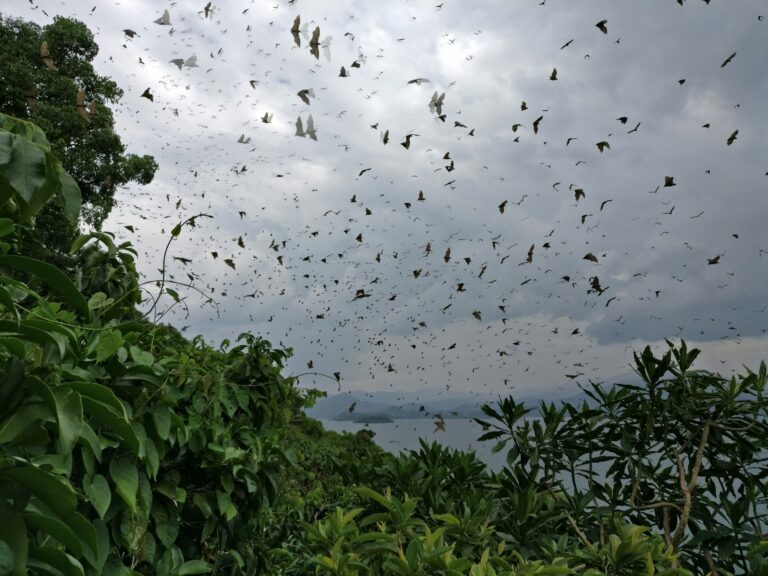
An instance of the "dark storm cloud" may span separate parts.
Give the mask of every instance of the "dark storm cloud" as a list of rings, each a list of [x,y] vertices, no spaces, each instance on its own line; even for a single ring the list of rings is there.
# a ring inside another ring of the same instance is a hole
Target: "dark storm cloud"
[[[741,360],[735,341],[752,350],[764,335],[768,252],[766,218],[768,120],[762,106],[768,95],[768,67],[759,2],[607,2],[445,2],[439,11],[432,2],[302,2],[294,6],[221,3],[207,21],[194,5],[170,6],[174,32],[151,23],[166,5],[155,2],[101,4],[93,15],[77,14],[79,4],[63,2],[60,12],[80,17],[95,31],[102,50],[96,66],[127,90],[117,115],[117,129],[132,150],[154,154],[162,167],[151,187],[126,191],[107,227],[135,223],[145,276],[155,278],[164,237],[179,219],[203,211],[216,218],[182,234],[173,251],[194,259],[193,268],[173,267],[175,275],[193,272],[221,304],[218,316],[192,295],[190,317],[174,316],[173,323],[215,340],[250,330],[295,349],[294,373],[311,360],[327,374],[340,369],[347,385],[370,387],[444,384],[492,392],[510,378],[553,387],[575,361],[591,374],[623,372],[629,346],[678,335],[711,343],[727,356]],[[297,49],[288,31],[296,13],[330,39],[330,59],[311,57],[305,37]],[[293,137],[295,117],[313,115],[319,141]],[[433,91],[445,92],[445,124],[429,113],[428,104]],[[177,70],[168,60],[197,54],[199,68]],[[17,13],[46,23],[40,11],[19,3]],[[308,87],[317,95],[307,107],[295,93]],[[141,36],[126,42],[118,28],[133,27]],[[156,95],[154,104],[137,97],[149,85]],[[588,293],[596,275],[606,292]],[[415,133],[408,151],[399,144],[407,133]],[[419,86],[405,83],[420,76],[432,80]],[[664,188],[664,176],[674,176],[677,186]],[[598,265],[582,259],[588,251],[598,256]],[[383,146],[379,133],[390,130],[390,144]],[[271,125],[259,120],[267,111],[275,114]],[[729,147],[725,139],[738,128],[738,139]],[[594,26],[607,18],[607,36]],[[603,140],[611,146],[601,154],[595,144]],[[238,269],[227,268],[222,259],[232,257]],[[724,69],[719,66],[734,51],[738,54]],[[236,143],[241,134],[251,138],[249,145]],[[537,136],[531,124],[543,115]],[[350,77],[337,77],[343,64]],[[371,296],[354,299],[359,289]]]

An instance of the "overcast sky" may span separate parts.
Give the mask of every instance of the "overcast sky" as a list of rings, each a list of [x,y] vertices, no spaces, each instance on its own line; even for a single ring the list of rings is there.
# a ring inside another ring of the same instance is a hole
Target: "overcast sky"
[[[288,372],[340,372],[342,389],[409,389],[438,386],[490,395],[560,388],[566,393],[588,378],[609,380],[630,370],[631,350],[681,337],[705,349],[700,367],[721,370],[755,367],[768,353],[768,109],[768,8],[763,1],[583,0],[396,1],[216,1],[206,19],[204,3],[128,0],[94,3],[13,0],[1,10],[46,24],[56,15],[77,17],[93,30],[101,50],[94,65],[126,91],[116,111],[116,127],[130,152],[153,155],[161,166],[152,185],[124,190],[106,227],[137,245],[145,278],[156,279],[170,229],[182,219],[204,211],[214,217],[184,231],[169,253],[193,262],[170,261],[168,269],[176,280],[188,281],[187,273],[220,304],[217,311],[187,289],[189,314],[177,307],[165,320],[212,343],[248,331],[295,350]],[[297,117],[313,116],[318,141],[295,136]],[[334,391],[334,382],[306,375],[300,383]],[[307,44],[317,25],[323,45],[316,59]],[[435,91],[443,96],[443,122],[428,106]],[[296,16],[301,15],[300,48],[289,31]],[[194,56],[198,66],[178,68],[169,60]],[[154,24],[168,8],[171,26]],[[312,88],[309,106],[296,94]],[[140,96],[149,87],[155,102]],[[595,26],[604,19],[607,35]]]

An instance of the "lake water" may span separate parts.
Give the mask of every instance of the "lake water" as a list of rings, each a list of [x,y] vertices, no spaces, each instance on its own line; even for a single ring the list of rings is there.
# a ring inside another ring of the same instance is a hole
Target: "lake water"
[[[445,431],[436,430],[435,424],[431,419],[421,418],[419,419],[404,419],[389,423],[381,423],[363,424],[344,421],[320,420],[327,431],[354,433],[364,428],[375,433],[374,442],[387,451],[396,454],[405,450],[419,450],[419,437],[430,443],[435,441],[446,446],[464,451],[475,451],[478,457],[492,470],[500,470],[505,462],[505,451],[493,455],[492,449],[496,442],[478,442],[477,438],[483,434],[482,427],[472,420],[460,419],[445,419]]]

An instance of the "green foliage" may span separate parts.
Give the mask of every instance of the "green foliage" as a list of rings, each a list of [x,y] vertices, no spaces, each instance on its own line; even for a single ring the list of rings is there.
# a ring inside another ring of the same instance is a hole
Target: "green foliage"
[[[113,114],[109,107],[120,100],[122,92],[113,81],[96,73],[91,63],[99,51],[92,34],[84,24],[74,19],[56,17],[52,23],[42,28],[33,23],[0,16],[0,79],[0,112],[35,122],[48,136],[51,151],[67,171],[65,186],[71,189],[75,183],[80,189],[85,209],[85,220],[98,228],[113,207],[115,190],[130,182],[146,184],[152,181],[157,165],[152,157],[127,154],[120,138],[114,130]],[[64,254],[78,231],[73,224],[79,212],[64,194],[53,198],[39,216],[37,229],[45,245]],[[47,42],[52,68],[40,57],[43,42]],[[77,105],[79,90],[84,92],[82,105]],[[34,155],[33,144],[27,144],[28,151]],[[35,178],[34,173],[27,173],[28,178]]]
[[[3,189],[0,193],[0,213],[7,217],[13,217],[17,211],[19,224],[30,224],[33,216],[54,196],[61,196],[64,208],[64,214],[70,222],[75,222],[79,214],[81,202],[81,195],[78,186],[63,168],[61,163],[51,150],[51,145],[43,132],[34,124],[0,114],[0,185]]]
[[[758,557],[749,552],[761,542],[766,531],[765,513],[768,493],[764,479],[768,438],[764,394],[767,372],[763,362],[758,372],[729,378],[690,368],[700,351],[668,343],[671,350],[657,358],[648,347],[634,359],[643,385],[620,384],[608,389],[595,383],[585,391],[590,400],[579,406],[541,404],[541,419],[525,418],[530,411],[510,398],[500,401],[498,410],[486,406],[483,411],[497,423],[480,422],[490,429],[483,438],[499,440],[499,448],[508,448],[506,469],[499,475],[499,497],[512,512],[498,524],[519,546],[541,546],[551,533],[564,531],[564,522],[584,527],[585,539],[597,539],[607,520],[617,514],[637,524],[654,527],[669,546],[680,553],[682,563],[701,572],[717,569],[721,573],[750,573]]]
[[[286,573],[306,574],[313,568],[316,574],[351,575],[413,575],[431,574],[493,576],[589,574],[593,576],[650,574],[689,575],[688,571],[673,568],[674,556],[659,536],[649,536],[646,529],[616,521],[604,544],[589,545],[563,540],[551,546],[555,556],[548,560],[530,560],[514,550],[508,550],[504,539],[488,538],[486,545],[464,550],[458,545],[455,528],[461,521],[451,515],[434,515],[426,521],[417,517],[418,502],[406,496],[402,499],[395,497],[389,490],[383,494],[362,487],[358,492],[367,500],[373,501],[372,513],[364,515],[365,508],[356,508],[346,512],[338,508],[315,526],[306,525],[305,563],[291,567]]]
[[[200,340],[184,341],[175,331],[143,322],[132,309],[140,297],[130,244],[115,245],[110,234],[95,234],[74,243],[74,252],[83,252],[77,284],[52,265],[13,253],[22,227],[33,225],[33,218],[51,194],[64,195],[60,165],[50,159],[43,134],[29,124],[3,117],[6,137],[0,143],[0,195],[17,208],[4,210],[8,220],[0,257],[0,284],[2,311],[0,318],[0,505],[3,521],[0,531],[0,565],[6,573],[94,574],[151,573],[176,576],[211,572],[227,566],[250,571],[261,561],[252,550],[253,532],[263,510],[277,500],[279,472],[291,465],[292,457],[276,443],[276,429],[295,416],[302,402],[289,380],[279,374],[290,351],[273,350],[267,341],[245,334],[233,348],[213,349]],[[44,153],[34,159],[11,151],[26,145],[40,146]],[[91,293],[87,301],[77,285]],[[104,248],[88,243],[93,238]]]

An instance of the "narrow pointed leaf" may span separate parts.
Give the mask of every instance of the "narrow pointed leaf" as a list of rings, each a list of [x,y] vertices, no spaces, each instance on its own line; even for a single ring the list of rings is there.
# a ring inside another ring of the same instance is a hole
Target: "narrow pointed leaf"
[[[20,269],[43,280],[51,291],[56,293],[80,313],[86,320],[90,320],[90,312],[86,300],[66,274],[57,268],[45,262],[36,259],[15,255],[2,255],[0,259],[0,266]]]

